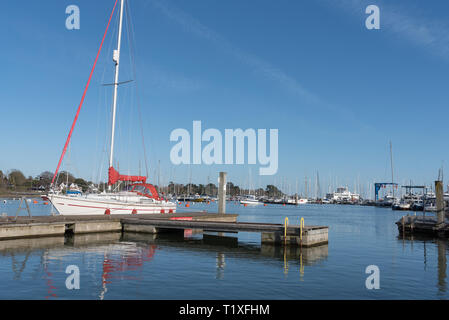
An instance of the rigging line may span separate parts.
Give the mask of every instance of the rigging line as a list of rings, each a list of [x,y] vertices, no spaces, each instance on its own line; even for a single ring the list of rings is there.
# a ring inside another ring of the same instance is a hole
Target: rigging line
[[[131,146],[132,134],[132,124],[134,119],[134,110],[135,108],[133,91],[132,88],[129,88],[129,101],[130,105],[128,134],[128,146]],[[127,13],[127,19],[125,19],[127,34],[129,58],[129,63],[131,67],[132,64],[131,53],[130,42],[129,37],[130,39],[129,26],[129,16]],[[130,160],[131,156],[131,152],[128,151],[128,169],[130,172],[130,168],[131,162]],[[134,80],[129,80],[132,81]]]
[[[107,154],[108,150],[107,149],[107,143],[110,139],[110,132],[107,130],[103,132],[109,132],[103,136],[103,142],[101,151],[100,156],[100,167],[99,167],[97,172],[98,176],[97,181],[98,179],[99,183],[103,176],[103,172],[104,164],[108,162],[107,161],[106,159],[108,155]],[[106,123],[111,123],[112,115],[112,108],[106,108],[105,111],[104,115],[106,119]],[[111,104],[113,103],[109,101],[110,97],[109,94],[106,94],[106,90],[105,89],[104,102],[106,106]]]
[[[130,55],[132,61],[132,65],[133,77],[136,81],[135,89],[136,93],[136,103],[137,101],[139,123],[141,132],[142,141],[144,156],[145,165],[147,180],[149,177],[149,170],[147,156],[144,136],[143,129],[142,116],[141,107],[138,88],[138,84],[136,74],[136,69],[133,49],[135,45],[134,32],[134,28],[133,23],[130,16],[130,9],[127,1],[126,4],[126,10],[125,8],[128,23],[127,24],[128,39],[129,43]]]
[[[101,162],[105,158],[103,157],[101,151],[99,155],[98,153],[100,142],[100,116],[101,114],[103,119],[107,117],[101,113],[102,110],[101,105],[107,106],[106,94],[106,90],[100,86],[98,88],[99,92],[98,95],[99,97],[97,107],[97,116],[96,139],[96,145],[93,159],[92,168],[92,181],[96,181],[100,180],[97,163],[99,157]],[[112,32],[106,52],[111,52],[112,44],[116,31],[113,27]],[[103,68],[100,84],[104,82],[106,72],[107,64],[107,59],[104,59],[103,64],[102,62]],[[113,25],[118,26],[118,16],[117,14],[116,23]],[[95,173],[96,173],[96,177],[94,178]],[[107,142],[103,142],[104,144]],[[101,103],[104,102],[104,104]]]
[[[128,127],[128,149],[129,147],[128,154],[128,169],[130,173],[131,171],[131,157],[133,158],[130,150],[134,149],[135,148],[131,148],[132,142],[132,130],[133,126],[132,125],[134,117],[134,101],[132,92],[131,88],[129,94],[129,99],[130,107]]]
[[[117,117],[119,118],[116,123],[116,130],[117,132],[116,137],[116,141],[120,142],[124,142],[126,139],[126,124],[124,119],[123,122],[119,121],[125,117]],[[117,114],[121,114],[122,110],[121,106],[125,106],[126,103],[129,99],[130,94],[128,90],[122,90],[122,94],[118,97],[117,104]],[[125,143],[117,143],[116,150],[116,155],[123,155],[124,153],[128,154],[128,164],[129,162],[129,144],[125,146]],[[121,168],[124,171],[126,167],[126,162],[123,162]],[[129,163],[128,165],[128,174],[129,172]],[[124,158],[122,156],[122,161]]]
[[[97,63],[103,44],[105,38],[116,7],[118,0],[116,0],[113,8],[105,31],[96,57],[92,68],[83,94],[79,105],[70,131],[68,136],[62,153],[57,167],[52,180],[52,185],[53,183],[58,171],[63,158],[64,158],[65,153],[76,123],[82,106],[84,101],[85,96],[87,92],[87,90],[90,84],[91,79]]]

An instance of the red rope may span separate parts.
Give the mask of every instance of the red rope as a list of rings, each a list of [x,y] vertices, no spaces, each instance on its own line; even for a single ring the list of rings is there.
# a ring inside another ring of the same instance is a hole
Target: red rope
[[[76,123],[87,92],[94,71],[105,39],[106,35],[116,7],[118,0],[116,0],[109,19],[107,26],[100,45],[95,61],[92,68],[85,88],[73,122],[62,153],[57,166],[56,170],[52,179],[52,186],[59,170],[60,166],[65,154],[73,132]]]

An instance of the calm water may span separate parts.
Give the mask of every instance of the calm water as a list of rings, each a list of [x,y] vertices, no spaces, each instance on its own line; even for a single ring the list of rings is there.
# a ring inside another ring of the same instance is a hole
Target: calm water
[[[231,238],[224,243],[214,243],[212,239],[203,239],[201,234],[167,235],[158,236],[131,234],[110,234],[79,236],[71,238],[49,238],[0,241],[0,299],[444,299],[448,299],[446,272],[447,241],[431,239],[399,239],[395,223],[403,213],[381,208],[350,206],[326,205],[281,206],[275,205],[252,207],[246,207],[227,202],[227,212],[240,214],[238,221],[283,223],[286,216],[291,224],[298,224],[300,217],[304,217],[306,224],[329,225],[329,245],[307,249],[284,249],[260,245],[260,235],[256,233],[238,233],[238,244]],[[365,268],[369,265],[377,265],[380,270],[380,290],[367,290],[365,286]],[[74,264],[80,269],[80,290],[66,290],[66,267]],[[39,202],[29,204],[34,215],[49,215],[50,207]],[[0,201],[0,214],[4,212],[14,216],[18,201],[9,201],[5,204]],[[217,205],[195,204],[189,209],[215,211]]]

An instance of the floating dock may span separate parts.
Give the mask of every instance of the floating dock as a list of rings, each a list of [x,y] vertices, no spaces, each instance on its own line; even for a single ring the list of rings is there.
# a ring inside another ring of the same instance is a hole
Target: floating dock
[[[156,234],[166,232],[177,232],[187,230],[193,230],[206,233],[214,232],[223,233],[256,232],[261,234],[261,243],[266,244],[300,246],[309,247],[322,245],[328,243],[328,226],[302,226],[260,223],[237,222],[237,214],[224,214],[200,212],[192,212],[190,213],[135,215],[124,215],[60,216],[62,215],[28,217],[24,216],[14,217],[0,217],[0,240],[57,236],[72,234],[81,234],[115,232],[127,233]]]
[[[396,222],[397,227],[400,234],[403,235],[419,234],[435,236],[440,237],[449,237],[449,222],[446,218],[443,223],[438,223],[438,217],[419,215],[421,216],[410,215],[408,216],[403,216],[400,220]]]
[[[417,234],[428,235],[447,238],[449,235],[449,223],[445,213],[445,205],[443,189],[443,182],[439,180],[435,182],[436,204],[436,212],[431,215],[433,216],[426,216],[424,212],[423,215],[410,215],[404,216],[398,221],[396,223],[398,230],[401,235],[412,235]]]

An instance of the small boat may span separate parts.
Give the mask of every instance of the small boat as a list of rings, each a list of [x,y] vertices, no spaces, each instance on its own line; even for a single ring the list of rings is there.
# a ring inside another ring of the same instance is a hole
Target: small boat
[[[262,204],[254,195],[248,195],[241,199],[240,202],[242,204],[257,205]]]
[[[392,210],[410,210],[412,205],[410,204],[412,203],[405,201],[407,200],[402,199],[401,201],[395,201],[392,205]]]
[[[423,211],[424,207],[423,200],[419,199],[417,200],[415,200],[411,206],[410,210],[411,209],[413,211]]]
[[[429,202],[425,204],[424,209],[425,211],[430,212],[436,212],[437,210],[436,204],[433,202]]]
[[[379,200],[376,202],[376,206],[383,207],[392,207],[393,203],[397,200],[391,195],[389,194],[384,197],[384,198]]]

